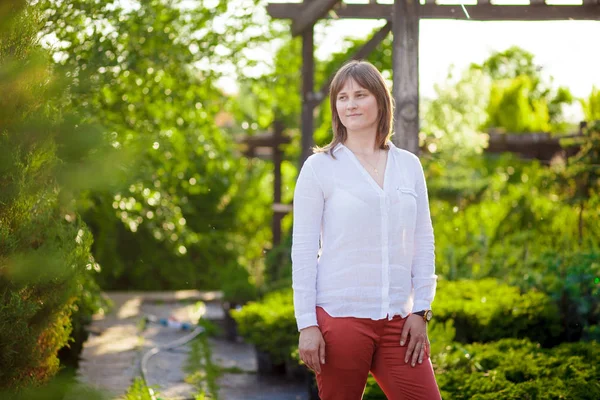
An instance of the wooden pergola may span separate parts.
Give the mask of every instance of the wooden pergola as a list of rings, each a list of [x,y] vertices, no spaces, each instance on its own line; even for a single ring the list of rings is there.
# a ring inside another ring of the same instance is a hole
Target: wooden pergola
[[[488,21],[538,21],[561,20],[600,20],[600,0],[582,0],[582,5],[549,5],[543,0],[530,0],[530,5],[497,5],[488,0],[479,0],[476,5],[440,5],[431,0],[425,0],[423,4],[415,0],[394,0],[394,4],[380,4],[375,0],[369,0],[369,4],[347,4],[339,0],[305,0],[301,3],[270,3],[267,7],[268,13],[274,18],[292,20],[291,32],[295,36],[301,35],[303,44],[302,55],[303,59],[302,72],[302,155],[300,161],[301,166],[310,154],[310,149],[313,145],[313,110],[327,97],[328,89],[332,77],[317,91],[314,86],[314,26],[320,19],[329,18],[385,19],[389,22],[382,28],[354,54],[349,55],[349,59],[359,59],[367,57],[387,35],[391,31],[394,37],[393,52],[393,95],[396,106],[394,115],[395,127],[394,142],[397,146],[418,154],[419,110],[418,75],[419,19],[446,19]]]

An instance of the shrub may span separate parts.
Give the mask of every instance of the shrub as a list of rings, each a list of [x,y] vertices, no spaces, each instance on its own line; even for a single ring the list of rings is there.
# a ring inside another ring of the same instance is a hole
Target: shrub
[[[561,324],[561,341],[600,340],[600,332],[598,328],[600,324],[600,251],[591,249],[575,253],[563,252],[561,254],[547,253],[529,263],[531,271],[526,281],[521,281],[520,284],[536,288],[546,293],[558,306]]]
[[[521,338],[526,337],[545,346],[555,344],[560,333],[560,319],[557,307],[546,294],[534,290],[521,294],[519,288],[500,283],[494,279],[477,280],[440,281],[432,308],[435,310],[435,323],[442,323],[452,319],[456,333],[455,340],[462,343],[487,342],[505,338]]]
[[[454,343],[444,352],[439,354],[431,353],[436,375],[436,379],[443,398],[455,400],[470,399],[486,400],[499,399],[569,399],[590,400],[600,398],[600,344],[596,342],[586,343],[566,343],[551,349],[546,349],[525,339],[503,339],[494,343],[465,345]],[[385,400],[386,398],[374,379],[370,376],[363,396],[363,400]]]
[[[459,399],[490,399],[494,398],[513,399],[535,398],[556,399],[562,398],[593,399],[600,398],[600,346],[597,342],[583,343],[565,343],[551,349],[544,349],[540,346],[525,339],[503,339],[494,343],[465,345],[457,344],[450,347],[447,353],[434,355],[437,379],[444,398]]]
[[[250,343],[254,344],[258,350],[270,354],[273,364],[279,364],[292,359],[291,354],[297,345],[298,337],[297,325],[294,314],[292,293],[291,289],[269,292],[262,300],[248,303],[240,309],[232,311],[233,318],[237,321],[239,333]]]

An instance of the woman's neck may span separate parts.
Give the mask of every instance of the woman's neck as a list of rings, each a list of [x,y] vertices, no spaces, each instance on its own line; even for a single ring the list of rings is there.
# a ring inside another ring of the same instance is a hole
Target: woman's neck
[[[375,144],[375,140],[376,136],[374,132],[363,133],[348,133],[347,138],[344,144],[350,150],[355,153],[366,155],[371,155],[375,153],[379,150]]]

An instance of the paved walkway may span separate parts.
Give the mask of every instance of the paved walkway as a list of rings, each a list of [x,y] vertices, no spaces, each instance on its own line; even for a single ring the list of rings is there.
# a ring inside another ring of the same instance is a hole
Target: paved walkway
[[[112,292],[106,294],[114,303],[114,308],[110,314],[94,316],[90,329],[91,333],[83,348],[78,375],[79,380],[110,393],[116,398],[121,397],[140,374],[140,362],[143,354],[154,347],[164,345],[190,333],[149,323],[144,330],[140,330],[144,316],[149,314],[162,318],[174,317],[182,321],[195,321],[200,317],[218,322],[224,318],[219,292],[180,291],[175,292]],[[218,380],[219,392],[217,397],[221,400],[308,400],[308,393],[304,384],[287,380],[283,377],[262,377],[257,375],[256,359],[253,346],[243,343],[234,343],[218,338],[209,338],[214,363],[224,368],[236,367],[240,373],[224,373]],[[163,400],[174,400],[193,399],[199,390],[183,379],[189,374],[183,371],[188,359],[189,344],[171,351],[162,351],[150,358],[147,364],[147,381],[149,385],[155,387]],[[203,301],[207,307],[199,309],[196,305],[197,301]]]

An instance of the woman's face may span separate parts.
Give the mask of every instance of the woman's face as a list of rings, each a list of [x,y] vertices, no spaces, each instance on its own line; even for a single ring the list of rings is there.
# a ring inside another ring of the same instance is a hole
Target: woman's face
[[[377,101],[374,95],[366,89],[362,87],[354,80],[349,78],[337,95],[336,106],[338,115],[342,123],[346,128],[349,133],[370,130],[376,130],[378,121],[378,110]]]

